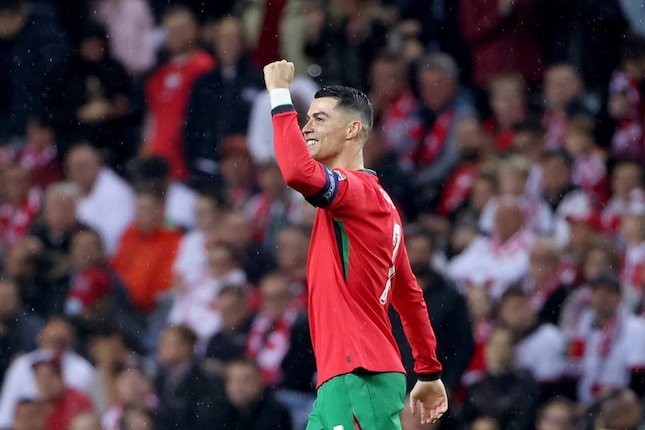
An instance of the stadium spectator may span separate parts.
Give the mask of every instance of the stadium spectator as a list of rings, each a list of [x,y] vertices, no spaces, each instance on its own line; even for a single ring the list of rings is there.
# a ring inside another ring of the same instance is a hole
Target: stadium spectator
[[[630,202],[626,212],[624,213],[621,225],[620,234],[625,246],[625,252],[620,277],[626,306],[634,311],[638,311],[639,307],[643,305],[644,292],[641,288],[643,281],[642,276],[645,266],[645,191],[641,190],[634,190],[630,192]]]
[[[55,11],[41,2],[35,4],[22,0],[7,0],[0,3],[0,40],[2,44],[2,51],[0,63],[0,73],[4,82],[0,95],[0,141],[4,142],[23,135],[28,118],[35,113],[39,113],[42,107],[42,93],[46,86],[47,78],[63,60],[67,54],[67,37],[61,28]]]
[[[280,0],[269,3],[265,0],[255,2],[239,3],[235,9],[237,13],[241,18],[244,25],[245,39],[251,48],[251,57],[256,67],[262,67],[269,62],[284,58],[293,58],[299,73],[306,73],[309,62],[303,50],[306,34],[308,27],[303,15],[305,2],[301,0]]]
[[[479,417],[484,416],[492,417],[499,422],[500,428],[507,429],[528,430],[532,428],[539,398],[538,388],[530,376],[513,369],[513,357],[512,334],[508,329],[496,328],[491,334],[485,348],[486,364],[486,371],[482,379],[468,388],[467,394],[462,413],[464,420],[469,424]]]
[[[238,286],[232,285],[225,285],[220,290],[214,305],[221,318],[221,330],[210,339],[205,354],[207,369],[218,376],[223,377],[226,364],[232,361],[244,359],[247,340],[254,316],[249,306],[246,292]]]
[[[77,217],[79,221],[93,228],[99,232],[108,257],[113,255],[116,251],[123,234],[135,215],[135,196],[130,186],[111,169],[103,165],[101,158],[97,150],[86,144],[81,144],[70,149],[66,157],[65,166],[68,179],[76,184],[80,189],[81,196],[77,204]]]
[[[569,120],[577,117],[588,118],[593,121],[594,117],[591,111],[586,106],[583,99],[584,93],[584,86],[578,71],[570,64],[563,63],[551,65],[545,70],[543,86],[545,110],[542,122],[545,128],[545,148],[551,150],[564,147],[564,139]]]
[[[187,284],[191,282],[194,277],[199,276],[204,272],[207,262],[206,246],[208,241],[208,237],[213,237],[217,226],[224,215],[224,204],[220,198],[214,194],[205,192],[197,194],[195,203],[193,216],[195,220],[196,228],[184,234],[180,242],[175,261],[173,265],[174,285],[181,283]]]
[[[198,337],[197,350],[202,354],[209,339],[222,328],[222,320],[216,305],[216,301],[219,291],[226,285],[234,285],[243,289],[246,285],[246,276],[240,267],[240,261],[236,254],[235,249],[228,245],[219,243],[207,244],[206,255],[207,261],[204,270],[186,282],[178,285],[174,293],[174,299],[167,320],[169,324],[182,324],[193,330]]]
[[[456,140],[457,125],[464,119],[472,115],[471,106],[459,97],[458,88],[458,67],[452,58],[442,53],[434,53],[426,56],[418,62],[416,76],[420,92],[421,105],[417,113],[417,122],[410,132],[416,141],[416,146],[405,156],[413,162],[415,170],[414,183],[421,190],[417,197],[422,207],[436,200],[438,184],[445,180],[458,161],[458,148]]]
[[[45,427],[45,412],[43,403],[37,400],[23,398],[19,401],[16,408],[13,420],[13,430],[43,430]]]
[[[21,303],[17,286],[12,280],[0,278],[0,381],[2,381],[6,371],[11,362],[21,354],[30,352],[36,348],[36,338],[42,324],[42,320],[24,308]]]
[[[53,355],[60,356],[60,364],[65,385],[76,388],[81,392],[89,393],[94,379],[94,369],[89,362],[74,352],[71,348],[74,340],[73,327],[68,320],[61,317],[52,317],[43,326],[37,338],[38,349],[15,359],[6,372],[0,396],[0,428],[10,428],[12,423],[15,408],[21,398],[36,398],[38,393],[32,364],[44,357]]]
[[[283,227],[288,224],[298,224],[302,219],[302,206],[306,203],[300,194],[287,187],[281,175],[278,165],[274,162],[269,161],[257,166],[257,179],[259,191],[250,198],[244,208],[244,213],[252,226],[254,234],[254,240],[269,252],[273,252],[278,240],[278,236]]]
[[[501,201],[508,198],[515,199],[523,210],[526,216],[527,227],[539,234],[551,234],[554,228],[553,214],[544,200],[539,196],[530,194],[529,185],[529,180],[531,172],[531,166],[529,160],[520,155],[514,154],[498,161],[496,172],[499,195],[489,199],[480,216],[478,224],[481,231],[485,233],[491,233],[493,226],[495,213]]]
[[[212,428],[213,423],[223,422],[224,404],[224,390],[220,381],[211,379],[202,368],[193,351],[197,337],[189,328],[182,326],[168,326],[163,330],[157,348],[156,355],[160,368],[154,380],[155,389],[159,397],[159,404],[154,413],[156,423],[155,428],[161,430],[183,428],[201,430]]]
[[[250,224],[246,219],[243,213],[239,211],[232,211],[225,213],[218,226],[214,235],[217,240],[232,247],[240,258],[242,268],[251,283],[256,284],[259,282],[260,278],[275,267],[275,263],[271,257],[254,241],[252,235],[253,231]]]
[[[150,156],[141,158],[137,161],[135,166],[132,180],[134,188],[142,190],[147,189],[153,189],[157,190],[165,196],[165,219],[167,223],[188,230],[195,228],[195,207],[197,200],[197,193],[192,189],[181,182],[173,179],[170,174],[169,164],[161,157]]]
[[[508,287],[517,282],[528,272],[529,266],[528,256],[530,248],[534,242],[535,236],[526,225],[526,214],[518,203],[511,199],[502,199],[495,213],[493,232],[491,237],[480,236],[473,240],[464,251],[452,259],[447,266],[447,276],[456,282],[461,291],[466,292],[471,288],[482,287],[487,289],[496,302]]]
[[[641,342],[631,342],[645,336],[645,320],[631,314],[621,306],[621,287],[616,277],[606,272],[591,282],[591,290],[590,305],[573,324],[571,329],[566,333],[568,342],[567,357],[568,362],[566,372],[577,379],[577,398],[583,405],[588,405],[615,388],[642,387],[643,374],[640,370],[645,366],[645,345]]]
[[[460,27],[464,38],[472,51],[473,75],[473,82],[481,88],[486,88],[494,76],[504,73],[519,73],[530,83],[537,83],[541,77],[544,61],[544,51],[532,28],[536,26],[534,8],[537,2],[533,0],[512,1],[508,0],[476,0],[459,2],[460,20]]]
[[[611,197],[607,203],[603,208],[601,214],[601,221],[606,234],[613,235],[619,231],[623,215],[625,213],[630,202],[630,194],[634,189],[641,188],[643,184],[643,171],[641,165],[632,161],[620,161],[614,165],[611,175]]]
[[[62,373],[61,361],[59,356],[50,351],[46,351],[36,358],[32,364],[35,380],[38,390],[39,398],[45,405],[47,413],[45,430],[53,430],[63,428],[68,428],[74,418],[82,412],[93,410],[93,405],[91,399],[85,394],[73,388],[66,386]]]
[[[231,209],[236,210],[242,210],[250,197],[256,192],[255,181],[255,168],[247,144],[243,135],[231,135],[220,141],[220,151],[221,157],[219,165],[221,184],[219,184],[219,188]]]
[[[291,419],[286,409],[274,399],[270,392],[266,389],[258,366],[252,361],[243,360],[230,363],[226,369],[225,383],[227,399],[230,405],[227,409],[226,415],[222,423],[224,429],[244,429],[253,430],[272,429],[291,430]]]
[[[606,165],[606,156],[596,143],[593,132],[594,127],[592,122],[588,119],[584,118],[574,118],[568,124],[564,139],[564,145],[566,150],[573,159],[572,174],[572,181],[574,185],[578,187],[588,195],[595,206],[603,205],[608,201],[609,182]]]
[[[539,321],[537,313],[531,306],[529,296],[518,287],[511,287],[505,292],[500,301],[499,310],[499,322],[510,331],[513,339],[514,358],[513,362],[516,368],[528,371],[540,389],[540,397],[542,401],[550,398],[557,394],[558,387],[564,368],[565,339],[558,327],[552,324]]]
[[[601,399],[593,419],[593,430],[599,430],[609,428],[633,429],[638,427],[642,422],[642,412],[643,408],[636,394],[631,390],[624,389],[613,392]]]
[[[95,19],[104,26],[109,37],[110,50],[116,60],[120,62],[130,75],[138,78],[148,71],[153,67],[155,60],[154,21],[148,0],[97,0],[93,6]]]
[[[414,114],[420,105],[410,86],[409,79],[401,78],[406,76],[408,72],[404,58],[398,53],[391,53],[387,51],[378,55],[371,64],[369,76],[370,91],[369,96],[374,112],[374,123],[373,130],[378,133],[381,138],[377,145],[382,145],[386,151],[396,154],[399,159],[407,163],[403,168],[409,171],[413,167],[410,163],[409,154],[414,151],[415,141],[409,133],[409,128],[413,126],[415,118]]]
[[[63,179],[63,170],[60,161],[60,149],[52,126],[43,118],[36,116],[31,116],[27,122],[25,132],[25,139],[20,149],[16,155],[16,162],[29,171],[32,183],[43,190],[47,189],[49,185]]]
[[[596,215],[590,197],[582,191],[575,187],[572,181],[572,172],[573,160],[565,150],[548,150],[542,154],[540,162],[541,171],[541,185],[540,196],[550,206],[554,219],[554,238],[560,247],[565,247],[572,243],[570,221],[591,221],[594,229],[599,227],[596,219],[591,217]]]
[[[387,44],[387,24],[384,19],[380,6],[377,1],[359,1],[354,0],[347,2],[329,2],[326,7],[311,1],[305,15],[306,37],[305,54],[310,57],[318,68],[319,79],[326,85],[347,85],[365,91],[367,90],[369,64]],[[296,61],[295,65],[296,71],[302,70],[297,61],[299,58],[295,57]],[[332,50],[326,49],[331,43],[339,49]]]
[[[169,59],[155,70],[145,83],[145,95],[148,112],[140,155],[151,155],[163,157],[169,164],[172,178],[180,180],[186,180],[188,173],[185,156],[186,147],[182,134],[190,92],[196,80],[202,75],[215,67],[215,60],[205,51],[200,49],[198,43],[198,24],[190,9],[180,6],[175,6],[168,9],[162,17],[162,24],[166,37],[166,46],[169,52]]]
[[[291,344],[292,334],[296,329],[296,324],[303,324],[303,318],[293,304],[293,296],[290,290],[288,278],[276,273],[271,273],[262,278],[259,286],[261,301],[260,308],[252,323],[246,346],[246,353],[248,357],[256,361],[261,372],[262,379],[267,386],[274,387],[283,382],[288,382],[288,375],[283,375],[282,362],[293,347]]]
[[[528,294],[532,310],[537,313],[539,320],[544,323],[559,324],[563,304],[571,292],[575,278],[576,272],[561,264],[561,258],[560,251],[553,240],[549,238],[538,238],[531,247],[529,255],[529,271],[521,282],[522,289]]]
[[[125,284],[132,298],[133,305],[138,312],[146,314],[155,309],[159,296],[171,287],[172,273],[172,266],[182,234],[178,229],[171,227],[166,227],[164,221],[165,200],[158,190],[140,191],[136,198],[136,213],[134,223],[128,227],[124,234],[120,245],[112,260],[112,266]]]
[[[108,37],[103,28],[95,24],[88,24],[84,26],[76,53],[54,72],[46,94],[46,110],[57,137],[57,145],[64,157],[70,145],[83,140],[102,150],[108,163],[116,168],[122,168],[123,164],[134,152],[133,144],[128,133],[128,122],[132,107],[132,88],[131,83],[123,67],[111,57],[108,47]]]
[[[225,17],[214,24],[214,36],[212,42],[218,67],[214,70],[200,77],[193,86],[188,107],[184,132],[186,160],[191,180],[197,183],[212,182],[210,178],[217,173],[217,163],[221,155],[219,146],[223,139],[231,135],[246,135],[251,109],[255,99],[263,87],[262,77],[259,69],[251,63],[245,50],[242,24],[237,18]]]
[[[538,412],[536,423],[536,430],[573,430],[576,428],[577,416],[578,415],[575,403],[569,399],[556,397],[543,405]]]
[[[154,411],[158,404],[158,400],[157,396],[154,392],[152,382],[140,367],[130,365],[116,370],[115,378],[114,382],[115,400],[107,411],[103,414],[102,421],[103,430],[121,430],[121,425],[123,420],[126,416],[128,410],[132,408],[139,408],[148,412]],[[150,426],[148,430],[153,429]]]
[[[307,252],[310,238],[308,230],[297,225],[291,225],[283,228],[278,234],[276,246],[274,252],[276,264],[276,270],[286,277],[290,286],[290,291],[294,299],[294,306],[300,309],[306,309],[307,305],[307,283],[306,279],[307,257]]]
[[[499,153],[504,153],[511,149],[514,138],[514,126],[525,120],[528,112],[527,99],[527,87],[525,82],[521,75],[509,73],[493,76],[488,86],[488,103],[492,112],[492,116],[483,123],[484,132],[493,139],[492,148]]]
[[[0,168],[0,193],[2,200],[0,207],[0,248],[6,252],[22,238],[26,236],[31,226],[35,221],[41,205],[41,190],[33,186],[30,179],[28,170],[17,164],[11,164]]]

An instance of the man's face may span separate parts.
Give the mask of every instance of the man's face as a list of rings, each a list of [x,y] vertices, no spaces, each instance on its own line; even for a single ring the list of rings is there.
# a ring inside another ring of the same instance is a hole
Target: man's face
[[[259,398],[263,390],[263,385],[258,371],[251,365],[243,363],[236,363],[229,365],[226,371],[226,382],[225,386],[228,399],[235,407],[242,408],[248,406]]]
[[[322,163],[327,164],[341,153],[347,143],[346,138],[350,121],[343,112],[335,108],[337,104],[337,100],[330,97],[321,97],[314,100],[311,105],[307,114],[307,121],[302,131],[306,141],[308,149],[313,158]]]
[[[0,281],[0,321],[7,320],[5,319],[13,318],[18,310],[19,302],[18,292],[16,287],[13,283],[5,281]]]
[[[162,24],[166,34],[166,43],[172,55],[181,55],[190,49],[195,45],[197,38],[197,27],[196,25],[188,14],[180,13],[175,13],[165,18]]]
[[[419,77],[419,81],[421,97],[425,105],[431,110],[436,111],[444,106],[454,97],[456,89],[456,84],[453,78],[446,72],[439,70],[430,69],[421,71]]]
[[[47,323],[40,333],[39,344],[40,348],[51,350],[58,354],[62,353],[67,348],[70,346],[73,340],[73,334],[69,324],[61,320],[54,320]]]
[[[564,108],[569,103],[575,99],[582,90],[582,86],[579,78],[575,70],[571,66],[564,65],[555,67],[547,71],[544,84],[546,99],[551,106],[558,108]]]
[[[65,165],[67,175],[70,180],[75,183],[86,193],[90,192],[99,173],[101,168],[100,163],[96,155],[88,148],[81,147],[76,149],[69,153]]]
[[[150,195],[142,194],[137,197],[136,202],[136,222],[139,229],[146,233],[162,226],[164,221],[164,203]]]

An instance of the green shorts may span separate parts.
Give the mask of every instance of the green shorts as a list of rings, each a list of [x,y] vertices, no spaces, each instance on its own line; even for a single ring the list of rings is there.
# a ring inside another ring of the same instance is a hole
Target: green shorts
[[[364,371],[357,371],[335,377],[327,381],[318,389],[316,397],[306,430],[355,430],[354,422],[355,418],[362,430],[401,430],[401,425],[399,415],[402,409],[406,391],[406,379],[403,373],[372,373]]]

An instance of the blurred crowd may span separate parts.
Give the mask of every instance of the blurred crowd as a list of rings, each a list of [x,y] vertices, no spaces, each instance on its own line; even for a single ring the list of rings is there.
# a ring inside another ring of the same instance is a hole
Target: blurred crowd
[[[427,300],[452,408],[439,425],[422,427],[406,410],[402,415],[404,429],[549,430],[644,428],[645,386],[645,7],[634,0],[184,0],[1,0],[0,13],[0,430],[303,429],[315,395],[315,367],[307,321],[307,248],[315,209],[286,187],[274,159],[270,104],[262,79],[262,65],[284,57],[295,63],[297,76],[291,89],[297,110],[304,115],[317,89],[326,84],[350,85],[367,92],[374,106],[375,126],[365,150],[366,166],[375,170],[406,220],[406,244],[412,267]],[[408,370],[414,363],[397,315],[392,313],[393,330]]]

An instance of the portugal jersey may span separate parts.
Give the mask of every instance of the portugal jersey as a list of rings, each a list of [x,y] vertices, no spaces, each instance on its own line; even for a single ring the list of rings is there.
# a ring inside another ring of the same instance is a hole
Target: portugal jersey
[[[309,153],[298,125],[296,113],[291,105],[283,105],[273,109],[274,138],[277,161],[288,184],[303,194],[308,201],[319,208],[314,223],[307,264],[309,296],[308,311],[312,341],[317,364],[318,376],[317,386],[334,377],[360,368],[375,372],[405,372],[400,357],[388,316],[388,309],[391,303],[399,313],[415,359],[415,372],[428,379],[440,378],[441,366],[435,355],[436,342],[422,293],[411,270],[404,242],[401,219],[391,199],[379,184],[375,171],[366,170],[331,169],[314,160]]]

